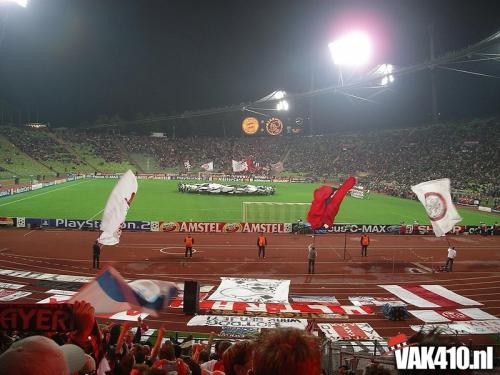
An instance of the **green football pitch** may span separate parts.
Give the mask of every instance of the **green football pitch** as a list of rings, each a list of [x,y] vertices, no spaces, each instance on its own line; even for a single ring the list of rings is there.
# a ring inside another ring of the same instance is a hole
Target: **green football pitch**
[[[274,196],[221,196],[181,193],[177,191],[178,181],[152,180],[140,180],[137,194],[127,216],[127,220],[203,221],[241,222],[243,214],[243,202],[268,202],[309,203],[312,199],[313,191],[319,184],[283,183],[271,184],[277,188]],[[0,198],[0,216],[47,218],[89,219],[100,219],[107,199],[117,180],[111,179],[85,179],[58,185],[22,194]],[[396,224],[402,222],[411,223],[415,220],[422,224],[430,223],[420,202],[371,193],[367,199],[346,198],[336,219],[337,223]],[[305,219],[308,205],[277,205],[247,205],[247,221],[276,222],[292,222],[300,218]],[[459,208],[459,212],[463,219],[461,224],[478,225],[481,221],[491,225],[499,219],[497,215]]]

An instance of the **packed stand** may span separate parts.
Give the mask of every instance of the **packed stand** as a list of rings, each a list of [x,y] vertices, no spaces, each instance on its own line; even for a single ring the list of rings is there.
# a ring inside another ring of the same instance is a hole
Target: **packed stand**
[[[64,163],[70,163],[74,162],[75,156],[68,152],[57,140],[52,137],[45,130],[33,130],[21,128],[7,127],[0,127],[0,132],[13,144],[23,152],[32,158],[44,162],[58,161]]]
[[[141,334],[149,328],[139,319],[132,331],[129,322],[122,324],[113,324],[99,328],[95,320],[93,307],[85,302],[75,302],[72,307],[75,318],[75,330],[70,332],[32,332],[0,331],[0,372],[4,375],[59,375],[82,374],[145,375],[153,374],[176,375],[248,375],[280,375],[309,374],[320,375],[321,365],[319,343],[316,338],[306,331],[295,329],[282,329],[268,330],[254,340],[240,341],[236,343],[223,340],[213,341],[215,334],[211,333],[207,343],[196,343],[191,336],[181,342],[173,337],[165,338],[165,330],[160,328],[154,342],[140,343]]]

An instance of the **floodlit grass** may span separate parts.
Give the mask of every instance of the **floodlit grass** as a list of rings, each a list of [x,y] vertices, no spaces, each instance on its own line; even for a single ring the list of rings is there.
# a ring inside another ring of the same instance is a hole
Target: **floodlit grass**
[[[310,202],[314,190],[319,184],[297,184],[275,183],[277,191],[274,196],[217,196],[180,193],[177,190],[178,181],[150,180],[139,180],[139,190],[127,216],[127,220],[206,221],[240,221],[242,217],[242,201],[292,202]],[[112,189],[117,180],[111,179],[87,179],[72,182],[9,197],[0,198],[0,216],[87,219],[101,219],[101,212]],[[403,221],[407,223],[417,220],[421,223],[429,223],[424,210],[419,202],[376,194],[372,194],[366,199],[346,198],[341,207],[336,222],[378,224],[397,224]],[[481,221],[492,224],[499,219],[497,215],[464,209],[459,209],[464,224],[478,225]],[[269,214],[269,222],[283,220],[283,214],[277,211],[275,215]],[[290,217],[287,221],[297,220],[299,217]]]

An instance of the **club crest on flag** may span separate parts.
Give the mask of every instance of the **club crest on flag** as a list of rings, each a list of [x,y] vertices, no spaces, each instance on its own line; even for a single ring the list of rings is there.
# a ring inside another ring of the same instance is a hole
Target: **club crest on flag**
[[[424,206],[431,221],[437,221],[443,219],[447,212],[447,205],[444,197],[440,193],[436,192],[428,192],[424,194],[425,202]]]

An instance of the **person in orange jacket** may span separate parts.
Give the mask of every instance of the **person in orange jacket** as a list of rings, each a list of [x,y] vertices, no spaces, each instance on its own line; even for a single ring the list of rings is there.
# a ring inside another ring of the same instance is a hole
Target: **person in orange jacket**
[[[262,254],[262,258],[265,258],[265,249],[267,245],[267,238],[265,237],[263,232],[260,232],[259,236],[257,240],[258,254],[258,256],[260,259]]]
[[[369,243],[370,243],[369,237],[365,232],[361,237],[360,244],[361,242],[361,255],[363,256],[367,256],[367,252]]]
[[[189,232],[184,240],[185,246],[185,256],[187,259],[188,255],[188,251],[190,259],[192,256],[192,252],[194,241],[194,240]]]

